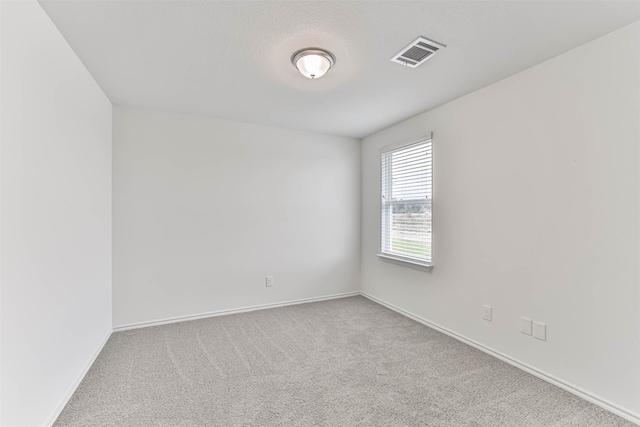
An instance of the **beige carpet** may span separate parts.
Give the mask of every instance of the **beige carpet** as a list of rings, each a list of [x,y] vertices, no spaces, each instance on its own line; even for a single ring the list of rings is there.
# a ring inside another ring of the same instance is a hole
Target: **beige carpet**
[[[485,426],[574,426],[579,427],[634,426],[621,418],[494,358],[361,297],[341,299],[252,312],[115,333],[56,422],[55,427],[82,426],[434,426],[440,427]]]

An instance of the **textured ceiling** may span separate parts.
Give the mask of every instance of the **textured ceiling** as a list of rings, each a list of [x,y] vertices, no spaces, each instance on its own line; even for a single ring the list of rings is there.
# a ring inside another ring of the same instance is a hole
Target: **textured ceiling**
[[[329,2],[307,1],[62,1],[40,0],[43,7],[114,104],[139,106],[347,136],[362,137],[409,117],[432,108],[534,65],[640,18],[640,1],[334,1]],[[290,56],[296,49],[315,45],[332,51],[337,57],[337,65],[322,79],[311,81],[301,76],[290,63]],[[448,46],[416,70],[390,62],[392,56],[421,34]]]

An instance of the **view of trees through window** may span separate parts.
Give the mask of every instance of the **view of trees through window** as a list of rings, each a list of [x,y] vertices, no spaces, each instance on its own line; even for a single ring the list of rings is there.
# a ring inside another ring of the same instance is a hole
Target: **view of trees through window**
[[[391,242],[391,251],[402,254],[431,258],[431,232],[431,212],[430,203],[410,203],[393,205],[392,211]]]

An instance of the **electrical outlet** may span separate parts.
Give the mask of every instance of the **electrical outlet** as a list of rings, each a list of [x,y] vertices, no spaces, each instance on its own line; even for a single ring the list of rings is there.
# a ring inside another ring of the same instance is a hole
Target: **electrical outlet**
[[[538,339],[544,341],[546,341],[546,324],[545,324],[533,321],[533,336]]]
[[[273,276],[266,276],[265,285],[267,287],[271,287],[273,286],[274,280]]]
[[[520,329],[521,333],[531,336],[532,334],[532,320],[521,316],[520,321]]]
[[[488,321],[492,321],[492,307],[487,305],[483,305],[483,319]]]

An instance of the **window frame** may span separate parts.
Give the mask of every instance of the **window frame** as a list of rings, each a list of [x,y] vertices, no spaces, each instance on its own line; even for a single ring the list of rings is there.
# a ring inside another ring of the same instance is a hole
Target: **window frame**
[[[430,232],[433,237],[433,166],[434,160],[433,133],[422,135],[393,144],[385,146],[380,149],[380,178],[378,181],[380,186],[379,191],[380,198],[379,213],[380,217],[379,226],[380,237],[379,252],[377,256],[384,260],[395,262],[405,266],[416,267],[427,271],[431,271],[433,267],[433,238],[430,247],[431,252],[430,261],[424,258],[388,252],[384,252],[384,245],[385,233],[389,233],[390,240],[391,215],[387,215],[388,221],[385,225],[385,219],[383,213],[384,204],[383,197],[385,191],[391,188],[391,183],[392,173],[389,173],[383,188],[383,164],[385,155],[422,143],[430,143],[431,147],[431,185],[432,191],[431,198],[426,202],[421,199],[414,199],[398,201],[392,201],[385,203],[391,210],[393,205],[402,205],[414,203],[425,203],[430,206],[431,216],[431,223]]]

